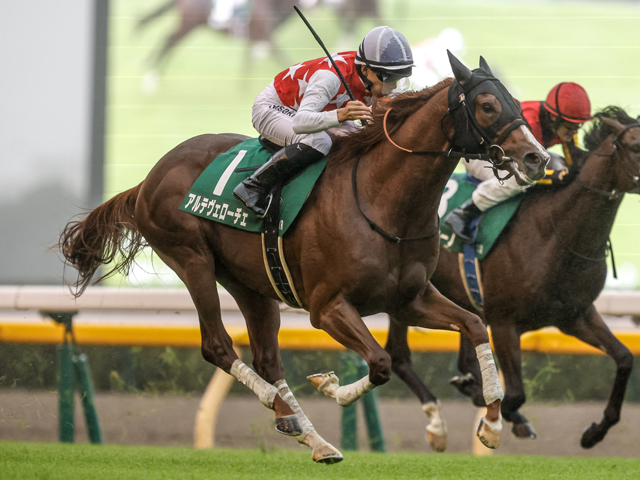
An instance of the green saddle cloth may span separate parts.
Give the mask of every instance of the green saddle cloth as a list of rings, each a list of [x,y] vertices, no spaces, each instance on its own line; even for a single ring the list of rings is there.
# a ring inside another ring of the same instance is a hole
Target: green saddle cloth
[[[488,210],[480,217],[479,228],[475,243],[476,257],[480,260],[487,256],[501,233],[517,210],[524,196],[519,194],[503,202]],[[440,216],[443,220],[451,210],[457,208],[470,198],[477,185],[466,175],[455,174],[451,177],[446,186],[441,201],[439,211]],[[462,253],[464,244],[458,237],[453,235],[451,230],[445,223],[441,221],[440,243],[445,247],[455,252]]]
[[[233,196],[233,190],[239,183],[252,174],[254,170],[246,171],[236,171],[240,169],[262,166],[270,157],[271,153],[262,147],[257,138],[246,140],[217,157],[202,173],[194,183],[181,204],[180,209],[191,214],[250,232],[262,232],[263,219],[259,218],[240,201]],[[326,166],[328,156],[310,166],[282,188],[282,201],[280,214],[279,235],[284,235],[297,216],[314,185]]]

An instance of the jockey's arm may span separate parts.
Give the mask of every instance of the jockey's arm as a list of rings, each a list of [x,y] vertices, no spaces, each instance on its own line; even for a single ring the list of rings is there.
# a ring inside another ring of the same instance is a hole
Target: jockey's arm
[[[341,85],[340,80],[335,73],[327,70],[319,70],[310,78],[300,105],[294,118],[292,128],[296,134],[308,134],[323,131],[339,125],[337,110],[327,111],[323,112],[322,110],[338,92]]]

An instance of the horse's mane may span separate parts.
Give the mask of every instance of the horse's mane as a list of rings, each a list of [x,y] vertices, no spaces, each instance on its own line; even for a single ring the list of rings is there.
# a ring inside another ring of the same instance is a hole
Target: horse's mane
[[[598,117],[603,116],[613,119],[624,125],[628,125],[639,121],[628,115],[622,108],[614,106],[608,106],[597,113],[589,131],[585,134],[584,141],[586,147],[589,152],[593,152],[605,141],[607,137],[614,133],[612,129],[605,123],[601,121]]]
[[[383,116],[388,109],[393,108],[388,116],[388,125],[390,134],[398,129],[408,117],[417,111],[436,95],[440,91],[449,86],[454,79],[448,78],[433,86],[419,91],[400,94],[387,102],[378,102],[373,115],[374,121],[363,128],[335,139],[330,154],[329,165],[342,163],[371,150],[381,141],[385,138],[383,127]]]

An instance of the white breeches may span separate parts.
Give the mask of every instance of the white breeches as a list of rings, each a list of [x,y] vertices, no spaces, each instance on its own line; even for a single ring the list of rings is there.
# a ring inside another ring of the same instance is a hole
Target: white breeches
[[[333,141],[325,131],[309,134],[296,134],[293,130],[292,126],[296,111],[283,105],[274,89],[272,94],[269,89],[265,89],[255,100],[252,110],[252,119],[253,125],[260,135],[273,142],[281,146],[285,146],[296,143],[303,143],[319,151],[325,155],[329,153]]]
[[[473,201],[480,211],[485,211],[503,201],[525,191],[530,186],[520,186],[513,176],[501,183],[495,176],[491,168],[484,168],[490,166],[491,163],[477,160],[473,160],[469,162],[465,162],[465,167],[468,174],[483,181],[478,186],[472,195]],[[502,176],[507,172],[501,172]]]
[[[252,109],[252,120],[254,128],[265,138],[281,146],[285,146],[296,143],[304,143],[327,156],[332,146],[332,139],[326,131],[306,134],[298,134],[294,132],[292,126],[296,111],[283,105],[275,89],[270,85],[257,96]],[[348,131],[354,129],[354,123],[346,121],[330,130]]]

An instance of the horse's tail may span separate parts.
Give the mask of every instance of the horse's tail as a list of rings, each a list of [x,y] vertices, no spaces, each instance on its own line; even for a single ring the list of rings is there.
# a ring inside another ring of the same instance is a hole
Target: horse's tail
[[[74,297],[80,296],[91,283],[92,277],[101,265],[111,264],[111,269],[92,283],[95,284],[119,272],[127,275],[138,252],[148,244],[137,229],[137,225],[134,216],[136,201],[142,184],[119,194],[91,211],[84,219],[70,221],[61,233],[57,247],[64,256],[66,265],[71,265],[78,270],[77,280],[72,284]]]

